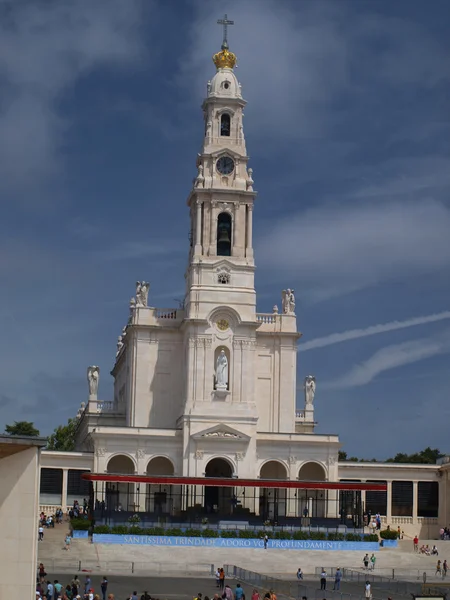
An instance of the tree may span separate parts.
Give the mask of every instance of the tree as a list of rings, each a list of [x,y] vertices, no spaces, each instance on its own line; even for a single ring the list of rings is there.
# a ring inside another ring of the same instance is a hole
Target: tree
[[[338,460],[341,461],[346,461],[347,459],[347,453],[344,451],[339,450],[338,453]]]
[[[34,427],[34,422],[20,421],[19,422],[15,421],[13,425],[6,425],[5,432],[10,435],[23,436],[31,436],[36,437],[40,435],[39,430]]]
[[[414,453],[410,455],[403,453],[398,453],[392,458],[386,460],[387,463],[398,463],[421,464],[436,464],[437,460],[443,456],[439,449],[428,447],[418,453]]]
[[[68,425],[61,425],[55,428],[53,433],[47,438],[47,445],[46,449],[50,450],[65,451],[73,451],[75,448],[75,435],[77,427],[77,419],[69,418],[67,424]]]

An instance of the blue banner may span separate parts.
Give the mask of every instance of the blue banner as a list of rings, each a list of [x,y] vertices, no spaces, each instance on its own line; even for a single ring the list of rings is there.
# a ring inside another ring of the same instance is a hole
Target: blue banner
[[[88,538],[89,536],[89,532],[86,530],[73,530],[72,534],[72,538]]]
[[[264,543],[262,539],[220,538],[211,538],[172,536],[121,535],[113,534],[93,534],[93,542],[107,544],[164,546],[193,547],[238,548],[264,548]],[[267,546],[270,549],[314,550],[356,550],[362,552],[373,552],[379,550],[379,544],[375,542],[355,542],[310,540],[269,540]]]

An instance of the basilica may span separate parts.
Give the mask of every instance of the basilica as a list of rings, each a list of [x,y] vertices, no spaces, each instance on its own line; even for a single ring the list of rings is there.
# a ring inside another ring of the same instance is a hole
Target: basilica
[[[103,374],[97,365],[87,369],[88,395],[77,415],[76,452],[41,452],[40,507],[47,511],[56,506],[67,506],[89,494],[97,505],[130,513],[144,513],[149,520],[164,515],[178,523],[195,518],[228,519],[245,523],[269,520],[284,524],[305,518],[310,525],[361,526],[364,513],[380,513],[385,522],[413,533],[434,535],[440,524],[450,521],[450,503],[447,498],[450,463],[435,465],[406,465],[338,462],[339,435],[316,433],[314,414],[316,383],[312,374],[297,384],[297,346],[302,335],[297,329],[294,289],[283,290],[271,313],[258,313],[254,279],[253,214],[258,208],[257,190],[249,161],[243,122],[244,91],[235,74],[236,56],[229,48],[225,32],[221,50],[212,57],[216,72],[207,84],[203,107],[203,140],[196,161],[196,175],[186,201],[190,222],[185,298],[181,308],[153,307],[151,284],[140,280],[129,306],[128,320],[117,343],[116,359],[111,374],[114,379],[114,399],[99,399]],[[303,386],[302,406],[297,409],[297,389]]]

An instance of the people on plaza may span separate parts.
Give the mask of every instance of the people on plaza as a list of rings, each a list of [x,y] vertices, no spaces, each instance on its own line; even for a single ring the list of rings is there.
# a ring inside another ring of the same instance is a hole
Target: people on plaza
[[[251,600],[260,600],[260,595],[257,589],[255,588],[254,588],[252,593]]]
[[[370,558],[371,568],[371,570],[373,570],[375,569],[376,561],[376,557],[374,553],[373,552]]]
[[[297,574],[296,575],[298,580],[303,580],[303,573],[301,568],[299,567],[297,571]]]
[[[327,575],[327,574],[324,568],[322,568],[320,579],[320,589],[322,590],[326,590],[326,586],[327,580],[326,581]]]
[[[220,570],[218,567],[215,572],[216,587],[219,588],[220,588]]]
[[[225,573],[223,568],[220,568],[219,571],[220,571],[219,580],[220,585],[220,589],[223,593],[224,589],[225,583]]]
[[[413,549],[416,553],[418,551],[419,547],[419,539],[417,535],[415,535],[415,537],[413,539]]]
[[[235,600],[245,600],[245,596],[243,588],[242,588],[240,583],[237,583],[234,593],[234,596]]]
[[[440,558],[437,562],[436,566],[436,570],[435,575],[441,575],[441,561]]]
[[[104,576],[101,583],[102,600],[106,600],[107,589],[108,585],[108,581],[106,577]]]
[[[368,570],[369,564],[369,557],[367,553],[366,553],[363,559],[364,568],[367,570]]]
[[[369,581],[366,581],[365,588],[365,596],[366,600],[371,600],[372,598],[371,585]]]
[[[335,576],[333,591],[339,591],[340,589],[340,584],[342,577],[342,573],[339,567],[336,569]]]
[[[234,596],[233,592],[231,588],[228,584],[226,584],[223,592],[222,597],[224,600],[234,600]]]
[[[438,550],[436,546],[437,545],[433,545],[431,552],[431,555],[435,555],[438,556],[439,552],[438,554]]]

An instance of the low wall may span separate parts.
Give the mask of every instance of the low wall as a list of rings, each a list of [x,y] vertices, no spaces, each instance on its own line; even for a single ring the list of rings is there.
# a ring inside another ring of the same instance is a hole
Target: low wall
[[[173,546],[184,547],[195,546],[199,547],[252,548],[264,548],[264,542],[260,539],[222,538],[213,538],[166,536],[127,535],[107,534],[93,534],[93,543],[130,545]],[[314,550],[345,550],[349,551],[354,550],[362,552],[371,552],[378,551],[380,547],[377,542],[355,542],[310,540],[269,540],[267,546],[270,549]]]
[[[73,530],[72,534],[72,538],[77,539],[77,538],[80,539],[80,538],[85,539],[89,537],[89,531],[85,530]]]

